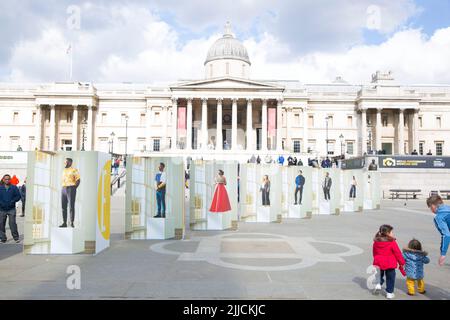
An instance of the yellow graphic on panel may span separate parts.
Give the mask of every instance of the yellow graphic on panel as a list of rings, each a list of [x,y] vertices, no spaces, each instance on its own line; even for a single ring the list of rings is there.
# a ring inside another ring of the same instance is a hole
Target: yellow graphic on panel
[[[98,208],[97,212],[98,216],[98,226],[100,231],[102,235],[105,240],[110,240],[110,203],[111,195],[110,191],[111,185],[111,176],[110,172],[111,164],[111,160],[108,160],[101,171],[98,188],[98,195],[97,204]]]

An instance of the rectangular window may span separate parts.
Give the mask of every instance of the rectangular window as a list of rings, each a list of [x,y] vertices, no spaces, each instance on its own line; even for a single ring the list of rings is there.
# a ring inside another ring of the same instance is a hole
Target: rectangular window
[[[15,136],[11,136],[10,139],[10,151],[17,151],[17,150],[19,146],[19,137]]]
[[[308,115],[308,127],[310,127],[310,128],[314,127],[314,116],[312,115]]]
[[[437,116],[436,119],[436,128],[441,128],[441,116]]]
[[[294,124],[295,126],[299,126],[300,124],[300,115],[299,113],[295,113],[294,116]]]
[[[122,113],[121,116],[121,124],[125,124],[127,119],[127,115],[126,113]]]
[[[329,115],[328,117],[327,115],[328,125],[329,128],[333,128],[334,124],[333,123],[333,118],[334,120],[333,116]]]
[[[138,150],[141,151],[146,151],[146,139],[142,137],[141,137],[137,139],[138,146]]]
[[[424,154],[424,146],[425,142],[424,141],[420,141],[422,142],[419,142],[419,154],[422,155]]]
[[[36,112],[33,112],[32,115],[32,123],[35,123],[36,119]]]
[[[160,151],[160,139],[154,139],[153,142],[153,151]]]
[[[334,155],[335,147],[335,141],[333,140],[329,140],[328,143],[328,155]]]
[[[161,119],[161,113],[158,111],[157,110],[154,114],[154,123],[157,124],[162,124],[160,123]]]
[[[443,142],[437,142],[435,143],[436,145],[436,155],[438,156],[442,156],[443,154]]]
[[[316,140],[308,140],[308,153],[316,151]]]
[[[34,150],[35,148],[35,137],[33,136],[29,136],[28,146],[28,150]]]
[[[300,140],[294,140],[293,143],[293,148],[294,153],[300,153],[301,151],[301,147]]]
[[[353,126],[353,117],[351,116],[347,116],[347,127],[352,128]]]
[[[19,114],[18,112],[14,112],[13,115],[13,123],[18,123]]]
[[[423,117],[421,116],[418,117],[419,127],[422,128],[423,126]]]
[[[347,141],[346,144],[346,153],[350,155],[353,155],[354,153],[354,141]]]
[[[382,125],[383,127],[387,127],[388,125],[388,115],[386,114],[382,114]]]

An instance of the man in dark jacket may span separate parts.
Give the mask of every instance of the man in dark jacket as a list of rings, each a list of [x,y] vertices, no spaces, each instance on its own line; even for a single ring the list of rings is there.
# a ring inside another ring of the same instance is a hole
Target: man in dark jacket
[[[9,226],[13,237],[16,243],[20,243],[19,236],[16,221],[16,202],[20,201],[21,197],[19,189],[14,185],[11,184],[11,176],[7,174],[3,176],[0,187],[0,241],[5,244],[7,240],[5,227],[7,219],[9,218]]]
[[[302,202],[303,188],[305,183],[305,179],[303,175],[301,169],[295,180],[296,187],[295,192],[295,201],[294,205],[300,204],[301,206]],[[299,201],[297,201],[297,198],[299,191],[300,193]]]

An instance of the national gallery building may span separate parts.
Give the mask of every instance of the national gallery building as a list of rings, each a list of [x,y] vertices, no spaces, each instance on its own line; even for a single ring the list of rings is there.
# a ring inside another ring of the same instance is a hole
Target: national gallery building
[[[214,43],[206,55],[203,79],[185,80],[162,87],[157,87],[144,84],[58,83],[36,84],[0,84],[0,151],[33,150],[93,150],[123,154],[145,154],[178,155],[207,158],[246,159],[253,155],[296,154],[306,156],[344,155],[351,157],[382,150],[387,154],[411,154],[415,149],[419,155],[430,152],[435,155],[450,154],[450,86],[436,85],[401,85],[396,82],[392,73],[376,72],[369,83],[364,85],[352,85],[339,78],[329,84],[305,84],[298,81],[268,80],[251,79],[251,60],[244,45],[233,36],[228,24],[223,36]]]

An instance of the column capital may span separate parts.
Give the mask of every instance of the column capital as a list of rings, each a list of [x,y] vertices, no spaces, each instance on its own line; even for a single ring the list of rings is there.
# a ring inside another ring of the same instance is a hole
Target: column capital
[[[398,109],[400,113],[405,113],[403,112],[407,109],[405,108],[400,108]]]
[[[281,96],[280,98],[275,99],[277,100],[277,103],[282,104],[283,104],[284,100]]]
[[[202,102],[203,103],[207,103],[208,98],[207,97],[203,97],[201,98]]]
[[[378,113],[382,111],[384,108],[380,107],[377,107],[376,109]]]
[[[252,103],[252,102],[254,99],[250,97],[246,97],[248,98],[244,98],[246,99],[248,103]]]
[[[178,102],[178,97],[171,97],[172,102],[173,104]]]
[[[263,105],[267,105],[268,99],[266,98],[261,98],[261,100]]]
[[[49,104],[50,109],[55,109],[55,104],[51,104],[50,106]]]
[[[215,98],[218,103],[222,104],[222,103],[224,99],[223,97],[217,97]]]
[[[73,110],[77,110],[79,106],[80,105],[73,105],[71,106],[75,109]]]
[[[239,99],[235,97],[234,97],[232,98],[231,99],[233,104],[237,103],[237,102]]]

